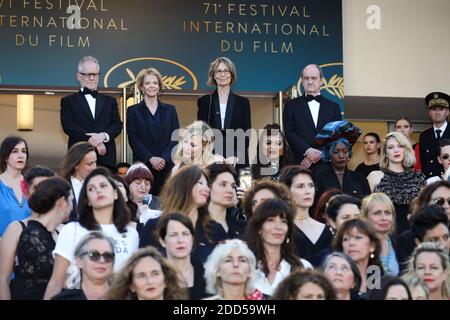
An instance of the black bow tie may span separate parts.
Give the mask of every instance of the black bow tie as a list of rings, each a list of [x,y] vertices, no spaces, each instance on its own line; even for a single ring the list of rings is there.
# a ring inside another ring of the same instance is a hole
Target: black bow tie
[[[320,103],[320,99],[321,97],[320,95],[314,96],[307,94],[305,97],[306,101],[309,102],[313,100],[315,100]]]
[[[97,90],[90,90],[89,88],[85,87],[82,89],[82,93],[85,95],[89,94],[94,98],[96,98],[98,93]]]

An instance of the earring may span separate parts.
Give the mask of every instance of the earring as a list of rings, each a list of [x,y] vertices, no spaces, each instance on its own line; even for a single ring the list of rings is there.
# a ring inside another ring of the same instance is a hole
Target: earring
[[[290,239],[288,237],[286,240],[287,245],[290,241]]]
[[[375,256],[373,252],[370,253],[370,258],[373,259],[375,258]]]

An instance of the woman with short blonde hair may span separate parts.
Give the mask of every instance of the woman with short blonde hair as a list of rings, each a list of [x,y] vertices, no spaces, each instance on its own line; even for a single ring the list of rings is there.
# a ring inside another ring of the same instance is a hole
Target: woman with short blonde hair
[[[380,260],[381,260],[384,270],[388,275],[397,276],[400,270],[393,239],[391,236],[395,231],[395,209],[393,203],[387,195],[383,193],[372,193],[364,198],[362,202],[361,212],[361,216],[367,220],[375,229],[380,240],[381,244]]]
[[[394,205],[396,214],[396,224],[397,234],[401,233],[409,228],[407,216],[409,213],[409,205],[413,199],[417,197],[421,190],[426,185],[426,178],[424,174],[420,172],[415,172],[412,167],[415,163],[415,156],[410,143],[406,137],[402,133],[392,132],[385,137],[382,145],[381,152],[380,170],[374,171],[369,174],[367,178],[372,192],[383,192],[391,199]]]

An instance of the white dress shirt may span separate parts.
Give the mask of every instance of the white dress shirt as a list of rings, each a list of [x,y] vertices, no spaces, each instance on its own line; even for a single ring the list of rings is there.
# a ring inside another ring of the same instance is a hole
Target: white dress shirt
[[[85,94],[84,96],[88,104],[92,115],[95,120],[96,101],[96,97],[95,99],[91,94]],[[106,139],[104,141],[105,143],[109,142],[110,138],[108,134],[105,132],[101,132],[104,134],[105,134]],[[83,88],[81,88],[81,91],[83,91]]]
[[[320,107],[320,103],[319,102],[315,100],[312,100],[308,102],[308,105],[313,119],[315,126],[316,127],[317,127],[319,112]]]
[[[225,119],[226,111],[227,104],[225,103],[220,103],[220,109],[221,123],[221,127],[224,128],[224,123]]]
[[[70,177],[70,178],[76,201],[77,205],[79,201],[79,197],[80,193],[83,183],[83,181],[79,181],[78,179],[73,176]]]
[[[433,127],[436,139],[437,137],[436,129],[437,130],[441,130],[440,135],[441,139],[443,136],[444,132],[446,129],[448,124],[446,120],[445,123],[439,128],[438,128],[434,126]]]
[[[276,274],[272,283],[270,283],[262,270],[257,270],[255,282],[255,287],[265,295],[270,296],[274,293],[280,282],[284,280],[291,272],[291,266],[288,262],[283,259],[280,263],[279,268]],[[300,259],[302,264],[305,269],[313,269],[311,263],[304,259]]]

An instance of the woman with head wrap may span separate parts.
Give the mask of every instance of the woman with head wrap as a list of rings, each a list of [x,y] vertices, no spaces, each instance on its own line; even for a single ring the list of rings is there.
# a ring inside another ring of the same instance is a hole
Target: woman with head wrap
[[[348,169],[348,163],[352,155],[352,146],[357,140],[361,133],[361,130],[348,121],[334,121],[326,124],[316,137],[316,144],[322,147],[322,164],[316,168],[316,174],[317,196],[332,188],[337,188],[341,190],[345,193],[362,199],[366,195],[370,194],[370,190],[368,182],[366,178],[358,173],[352,171]]]

